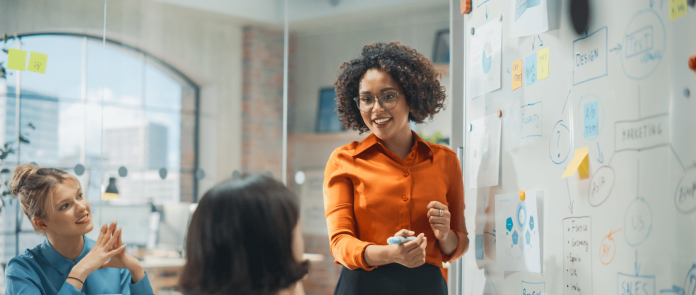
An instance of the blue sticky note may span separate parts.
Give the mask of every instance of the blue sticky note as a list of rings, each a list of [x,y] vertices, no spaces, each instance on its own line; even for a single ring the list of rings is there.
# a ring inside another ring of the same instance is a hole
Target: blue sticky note
[[[479,234],[476,235],[475,246],[475,251],[476,259],[479,260],[483,260],[483,245],[484,247],[483,239],[483,235]]]
[[[584,117],[583,121],[584,123],[583,134],[585,138],[589,138],[594,137],[598,135],[598,100],[593,102],[589,102],[584,105]]]
[[[535,53],[526,58],[525,61],[525,75],[526,77],[525,82],[525,86],[528,86],[535,83],[537,79],[537,54]]]

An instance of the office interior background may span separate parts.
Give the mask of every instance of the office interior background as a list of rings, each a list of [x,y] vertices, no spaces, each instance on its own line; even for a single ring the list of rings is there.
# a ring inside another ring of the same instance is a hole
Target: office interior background
[[[157,294],[175,294],[176,276],[185,259],[182,255],[187,225],[196,203],[215,183],[247,173],[266,173],[286,183],[300,198],[306,257],[312,260],[309,276],[304,282],[305,294],[332,294],[340,269],[330,252],[322,199],[323,169],[330,154],[335,148],[366,137],[353,130],[345,130],[336,118],[333,85],[340,64],[358,56],[363,46],[373,42],[399,41],[433,59],[442,75],[441,84],[448,90],[447,108],[426,124],[411,125],[413,130],[429,141],[447,145],[452,134],[452,103],[449,98],[450,0],[267,0],[245,1],[195,0],[0,0],[0,31],[3,51],[0,55],[0,182],[2,206],[0,212],[2,267],[13,257],[42,242],[45,237],[35,234],[7,185],[17,164],[29,163],[60,168],[78,177],[92,208],[95,225],[118,219],[129,252],[142,260]],[[9,48],[48,54],[45,74],[7,69]],[[287,114],[284,118],[284,95],[287,99]],[[287,129],[287,141],[283,137],[284,124]],[[0,288],[4,293],[4,274]],[[288,155],[284,162],[284,145]]]

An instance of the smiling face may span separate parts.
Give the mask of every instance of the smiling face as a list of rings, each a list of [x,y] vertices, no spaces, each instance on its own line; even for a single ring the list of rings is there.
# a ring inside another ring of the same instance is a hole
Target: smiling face
[[[42,219],[35,218],[34,224],[48,235],[65,236],[79,236],[89,233],[93,228],[90,206],[87,200],[83,195],[81,189],[72,180],[66,180],[57,185],[56,189],[52,195],[52,199],[49,203],[48,213],[46,218]]]
[[[376,100],[372,112],[361,112],[362,118],[365,123],[372,133],[382,140],[387,141],[398,136],[407,136],[411,134],[408,117],[409,117],[410,108],[406,101],[405,94],[398,95],[398,101],[395,107],[390,110],[385,110]],[[366,95],[378,96],[386,92],[394,92],[403,93],[403,90],[392,76],[385,72],[378,69],[369,69],[360,80],[359,95]]]

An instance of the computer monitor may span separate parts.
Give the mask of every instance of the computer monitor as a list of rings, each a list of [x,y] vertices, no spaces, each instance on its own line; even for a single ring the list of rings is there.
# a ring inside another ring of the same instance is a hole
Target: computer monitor
[[[148,203],[143,205],[131,205],[117,206],[107,205],[95,206],[91,208],[92,220],[94,228],[91,232],[86,235],[89,239],[97,240],[102,224],[117,221],[118,226],[122,228],[122,242],[125,244],[139,246],[146,246],[148,239],[148,235],[150,232],[149,221],[152,211],[151,207]]]
[[[163,204],[157,236],[157,248],[175,250],[184,250],[185,246],[185,240],[189,224],[192,216],[198,204],[186,203],[174,203],[172,204]]]

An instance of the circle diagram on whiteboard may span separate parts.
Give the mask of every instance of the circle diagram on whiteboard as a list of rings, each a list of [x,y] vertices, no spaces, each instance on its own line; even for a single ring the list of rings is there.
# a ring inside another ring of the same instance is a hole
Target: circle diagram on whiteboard
[[[490,41],[486,41],[483,47],[482,60],[482,69],[485,74],[488,74],[491,68],[492,60],[492,56],[493,50]]]
[[[521,201],[518,204],[516,212],[517,212],[517,225],[522,233],[525,229],[526,224],[527,220],[527,208],[525,202]]]
[[[626,241],[629,245],[634,247],[639,245],[647,239],[650,233],[653,224],[651,208],[643,198],[638,198],[630,203],[625,216],[624,225],[624,230]]]
[[[551,133],[551,137],[549,143],[549,156],[554,164],[561,164],[568,158],[570,151],[570,133],[569,129],[565,124],[563,120],[559,120],[554,126]]]
[[[625,30],[624,41],[625,47],[622,53],[621,63],[625,74],[630,78],[637,80],[641,80],[647,78],[657,69],[661,62],[665,53],[666,39],[666,33],[664,25],[661,19],[655,11],[651,9],[647,9],[638,12],[631,20]]]

